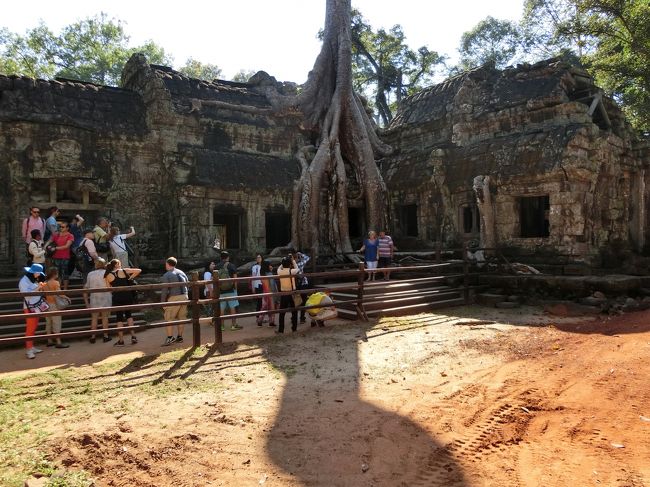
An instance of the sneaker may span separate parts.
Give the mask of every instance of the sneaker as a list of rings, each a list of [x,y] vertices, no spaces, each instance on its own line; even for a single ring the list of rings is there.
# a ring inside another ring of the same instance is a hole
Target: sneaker
[[[272,322],[267,326],[271,327],[275,327],[277,325],[273,322]]]
[[[138,342],[138,341],[136,336],[131,336],[131,344],[137,344]]]
[[[257,326],[261,327],[263,326],[263,322],[259,321],[257,322]]]
[[[172,336],[168,336],[164,342],[162,346],[168,346],[174,343],[176,340],[177,339]]]
[[[40,353],[44,351],[40,349],[35,347],[32,347],[33,352],[36,353]]]
[[[96,343],[96,339],[95,337],[91,337],[89,340],[91,344],[92,344]]]
[[[67,343],[62,342],[55,345],[55,348],[61,349],[64,348],[69,348],[70,345]]]
[[[26,352],[26,357],[29,359],[35,359],[36,355],[36,353],[32,350],[34,349],[28,349]]]
[[[103,342],[106,343],[112,341],[112,338],[109,336],[103,336]]]
[[[180,335],[178,335],[175,340],[176,343],[182,343],[183,341],[183,337]]]
[[[114,346],[119,347],[124,347],[125,345],[124,341],[122,340],[117,340],[119,341],[115,342]]]
[[[55,345],[56,344],[52,341],[48,341],[46,345],[47,347],[51,347]]]
[[[243,327],[239,325],[235,324],[236,325],[232,325],[230,329],[232,330],[230,331],[234,331],[241,330]]]
[[[221,331],[225,331],[225,326],[223,325],[221,325]]]

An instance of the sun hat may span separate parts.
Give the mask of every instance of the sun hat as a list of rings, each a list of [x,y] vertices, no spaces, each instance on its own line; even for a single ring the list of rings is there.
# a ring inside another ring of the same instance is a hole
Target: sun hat
[[[42,265],[37,263],[33,263],[30,267],[24,267],[24,270],[26,273],[37,274],[37,273],[44,274],[44,269]]]

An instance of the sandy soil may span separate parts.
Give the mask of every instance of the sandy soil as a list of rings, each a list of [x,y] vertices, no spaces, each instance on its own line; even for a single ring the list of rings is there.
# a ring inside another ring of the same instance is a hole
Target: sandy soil
[[[257,338],[178,360],[161,372],[153,367],[156,357],[135,359],[108,384],[118,392],[107,401],[71,419],[64,408],[51,421],[55,437],[50,446],[54,458],[70,469],[83,468],[92,474],[99,486],[259,486],[591,486],[650,486],[650,312],[633,313],[607,320],[547,317],[534,308],[506,311],[475,307],[449,309],[440,314],[423,314],[399,319],[387,318],[369,325],[348,324],[308,330],[278,338]]]

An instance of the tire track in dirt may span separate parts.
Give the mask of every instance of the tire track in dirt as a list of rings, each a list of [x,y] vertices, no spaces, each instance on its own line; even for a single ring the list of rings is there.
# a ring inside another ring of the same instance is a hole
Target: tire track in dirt
[[[541,409],[539,405],[541,401],[536,398],[537,389],[527,389],[513,396],[503,398],[498,406],[489,409],[489,413],[485,414],[488,409],[480,407],[462,423],[468,430],[445,446],[437,449],[428,459],[412,485],[416,487],[453,486],[463,486],[463,476],[475,476],[480,466],[490,462],[495,455],[504,454],[523,441],[526,430],[536,411]],[[470,396],[482,388],[484,395],[485,387],[473,384],[464,390],[452,394],[445,399],[457,399]],[[509,480],[508,485],[513,487],[522,485],[514,469],[506,473]]]

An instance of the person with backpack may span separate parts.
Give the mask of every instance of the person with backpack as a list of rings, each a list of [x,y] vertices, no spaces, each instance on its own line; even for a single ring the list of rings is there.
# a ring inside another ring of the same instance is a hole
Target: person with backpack
[[[41,237],[42,235],[40,230],[35,229],[31,231],[31,240],[27,247],[27,265],[31,265],[33,263],[44,265],[46,260],[45,251],[45,244]]]
[[[80,244],[83,239],[84,235],[83,229],[82,225],[85,220],[77,213],[71,220],[69,227],[69,232],[73,235],[74,239],[71,248],[71,254],[69,262],[68,271],[68,275],[72,275],[76,268],[76,250]]]
[[[110,229],[108,237],[108,240],[113,257],[119,259],[121,262],[123,267],[129,267],[129,257],[126,239],[136,235],[133,226],[130,227],[129,232],[120,234],[120,230],[118,226],[113,225]]]
[[[59,225],[56,218],[60,215],[60,210],[55,206],[49,208],[49,215],[45,223],[45,230],[43,238],[46,242],[50,240],[55,234],[59,232]]]
[[[221,311],[222,315],[229,314],[235,314],[240,302],[236,299],[237,293],[235,282],[229,279],[237,278],[237,269],[230,261],[230,257],[227,251],[220,252],[221,261],[217,270],[220,283],[220,297],[224,297],[233,298],[220,302]],[[231,331],[243,329],[236,322],[236,318],[232,318],[231,323]]]
[[[38,230],[43,238],[45,234],[45,221],[40,215],[40,208],[33,206],[30,209],[30,216],[24,219],[22,225],[22,231],[21,235],[26,244],[28,245],[32,242],[31,232],[34,230]]]
[[[85,230],[83,239],[75,250],[75,264],[76,268],[82,275],[82,279],[84,284],[86,283],[89,273],[95,270],[95,262],[99,257],[94,244],[94,232],[91,228]]]

